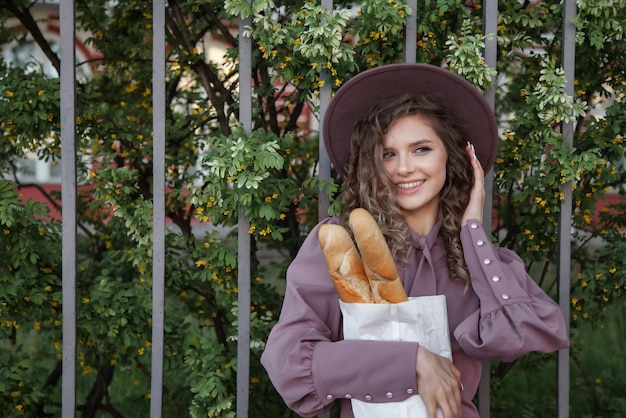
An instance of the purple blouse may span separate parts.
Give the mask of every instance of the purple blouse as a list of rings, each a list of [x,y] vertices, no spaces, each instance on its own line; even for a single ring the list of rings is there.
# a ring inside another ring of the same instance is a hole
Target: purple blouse
[[[350,399],[372,402],[401,401],[417,392],[416,375],[416,362],[418,343],[399,341],[343,340],[342,322],[337,293],[328,272],[318,239],[318,225],[310,233],[288,270],[286,292],[279,320],[270,334],[261,361],[275,387],[289,407],[302,416],[309,417],[328,411],[336,400],[342,400],[341,418],[353,418]],[[461,229],[461,241],[472,284],[469,289],[460,281],[450,279],[445,260],[445,249],[438,235],[440,223],[426,236],[413,235],[413,244],[407,264],[397,263],[399,274],[409,297],[442,294],[446,296],[453,362],[460,371],[464,389],[462,395],[464,418],[475,418],[479,415],[472,401],[480,380],[482,359],[490,358],[511,361],[530,351],[550,352],[567,347],[569,343],[565,321],[557,304],[545,294],[526,272],[523,261],[513,252],[507,249],[494,247],[480,222],[472,219]],[[338,218],[328,218],[320,223],[339,223]]]

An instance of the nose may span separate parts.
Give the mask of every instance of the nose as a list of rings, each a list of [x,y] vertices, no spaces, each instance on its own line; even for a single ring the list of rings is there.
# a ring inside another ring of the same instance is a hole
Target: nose
[[[408,156],[404,155],[400,155],[398,158],[398,162],[397,171],[399,175],[404,176],[414,171],[414,168],[409,159]]]

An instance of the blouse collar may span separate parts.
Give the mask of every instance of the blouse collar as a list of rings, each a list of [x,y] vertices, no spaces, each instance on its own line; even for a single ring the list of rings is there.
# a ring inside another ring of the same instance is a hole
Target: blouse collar
[[[442,220],[440,219],[434,226],[428,234],[424,236],[420,235],[413,231],[410,231],[410,237],[412,241],[415,248],[423,251],[425,248],[430,249],[434,246],[436,240],[439,235],[440,227],[441,229]]]

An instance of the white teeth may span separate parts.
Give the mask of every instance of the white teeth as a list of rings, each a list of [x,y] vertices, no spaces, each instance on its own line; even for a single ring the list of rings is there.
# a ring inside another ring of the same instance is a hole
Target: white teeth
[[[398,187],[403,189],[407,189],[411,188],[416,187],[424,183],[424,180],[420,180],[422,181],[417,181],[408,183],[404,183],[398,184]]]

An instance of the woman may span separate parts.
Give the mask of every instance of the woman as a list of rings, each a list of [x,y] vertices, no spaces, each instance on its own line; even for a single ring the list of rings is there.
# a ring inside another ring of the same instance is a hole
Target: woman
[[[424,402],[429,418],[434,418],[438,407],[445,418],[473,418],[479,415],[472,402],[480,379],[482,359],[494,357],[508,362],[530,351],[551,352],[568,346],[567,328],[559,308],[526,273],[522,260],[510,250],[494,247],[482,224],[485,173],[494,162],[497,146],[497,133],[494,116],[484,98],[468,82],[444,69],[425,64],[395,64],[366,71],[353,78],[335,94],[324,119],[324,141],[335,168],[345,179],[344,203],[345,215],[321,222],[346,225],[347,216],[353,208],[364,207],[374,216],[387,240],[408,296],[446,295],[453,362],[411,342],[343,340],[341,315],[337,294],[326,267],[315,228],[304,243],[287,272],[287,288],[280,318],[270,335],[261,360],[272,381],[290,408],[303,416],[313,416],[329,410],[336,399],[342,400],[341,417],[353,417],[350,399],[376,403],[403,400],[418,393]]]

